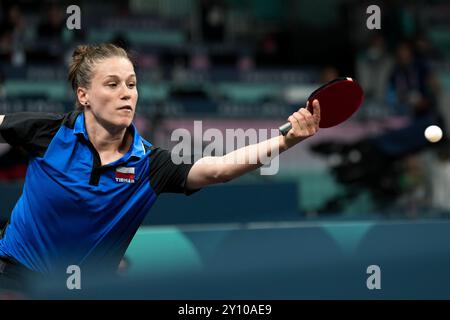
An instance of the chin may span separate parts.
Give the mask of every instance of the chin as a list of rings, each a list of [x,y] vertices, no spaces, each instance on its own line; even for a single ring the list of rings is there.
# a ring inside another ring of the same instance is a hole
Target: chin
[[[129,116],[127,117],[122,117],[118,118],[115,122],[115,125],[122,128],[126,128],[128,127],[132,124],[133,118],[135,116]]]

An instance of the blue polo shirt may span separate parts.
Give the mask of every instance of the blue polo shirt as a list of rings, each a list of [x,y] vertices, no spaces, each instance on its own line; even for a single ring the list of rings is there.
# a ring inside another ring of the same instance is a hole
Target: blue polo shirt
[[[171,192],[191,194],[185,187],[187,176],[192,165],[188,164],[175,165],[171,160],[170,152],[153,146],[141,137],[133,124],[128,128],[133,136],[133,143],[127,154],[115,162],[102,166],[99,155],[91,143],[86,130],[84,114],[80,111],[64,114],[40,113],[18,113],[6,115],[0,129],[0,133],[6,142],[14,146],[23,147],[31,156],[22,194],[12,213],[10,222],[3,237],[0,241],[0,255],[15,260],[31,270],[43,273],[64,272],[69,265],[74,265],[115,270],[142,221],[160,193]]]

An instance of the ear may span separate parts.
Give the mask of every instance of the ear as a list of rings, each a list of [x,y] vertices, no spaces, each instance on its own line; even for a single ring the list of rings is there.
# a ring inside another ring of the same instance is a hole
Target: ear
[[[81,105],[86,105],[89,99],[88,98],[88,94],[87,89],[82,87],[78,87],[76,92],[78,100]]]

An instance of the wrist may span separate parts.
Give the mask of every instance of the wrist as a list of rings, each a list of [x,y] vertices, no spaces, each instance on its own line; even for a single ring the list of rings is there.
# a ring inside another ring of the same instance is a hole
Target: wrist
[[[287,141],[286,136],[280,135],[279,138],[279,151],[280,153],[287,150],[292,146],[290,144],[289,146],[288,139]]]
[[[289,149],[305,139],[306,138],[297,138],[295,139],[289,138],[286,136],[280,135],[280,151],[284,151]]]

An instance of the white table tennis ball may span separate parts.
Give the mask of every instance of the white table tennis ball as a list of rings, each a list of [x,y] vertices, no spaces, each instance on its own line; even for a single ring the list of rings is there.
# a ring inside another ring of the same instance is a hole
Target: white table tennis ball
[[[440,127],[435,125],[430,125],[432,126],[428,126],[425,131],[424,134],[427,140],[433,143],[440,141],[443,135],[443,133]]]

